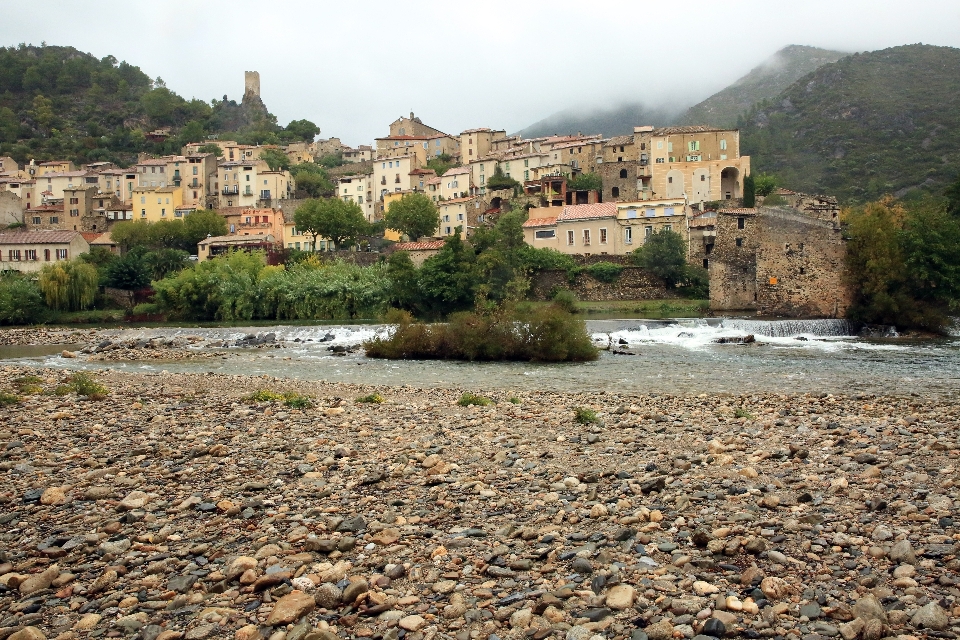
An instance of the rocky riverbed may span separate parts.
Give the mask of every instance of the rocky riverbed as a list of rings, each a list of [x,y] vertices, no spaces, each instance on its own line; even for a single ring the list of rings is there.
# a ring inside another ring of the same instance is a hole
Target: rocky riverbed
[[[95,373],[109,393],[97,402],[68,391],[69,372],[8,366],[0,370],[0,390],[21,399],[0,409],[0,639],[108,637],[286,639],[382,638],[388,640],[478,639],[659,640],[732,636],[790,638],[954,637],[960,630],[960,559],[956,527],[959,411],[950,401],[915,397],[796,395],[629,396],[616,394],[488,393],[496,405],[459,407],[461,390],[372,387],[237,376]],[[250,402],[243,397],[261,389],[287,395],[288,401]],[[575,423],[575,408],[592,408],[600,422]],[[369,393],[383,396],[381,404],[355,401]]]

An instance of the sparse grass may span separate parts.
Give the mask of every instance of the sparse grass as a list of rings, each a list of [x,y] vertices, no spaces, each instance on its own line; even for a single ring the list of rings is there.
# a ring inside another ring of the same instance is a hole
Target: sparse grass
[[[379,404],[384,402],[384,397],[377,393],[372,393],[374,394],[370,394],[356,398],[355,402],[360,403],[372,403]]]
[[[509,397],[508,401],[513,404],[517,405],[521,404],[521,400],[517,397]]]
[[[72,392],[73,392],[73,388],[69,385],[59,385],[52,391],[53,395],[60,396],[65,396]]]
[[[465,392],[458,401],[457,405],[465,407],[473,405],[476,406],[488,406],[495,403],[491,399],[475,394],[469,392]]]
[[[83,396],[91,400],[102,400],[108,395],[109,391],[106,387],[100,384],[90,375],[80,371],[72,376],[70,386],[78,395]]]
[[[34,395],[42,393],[43,389],[41,385],[43,383],[43,379],[37,376],[29,375],[15,378],[12,382],[19,393],[23,395]]]
[[[0,406],[8,406],[16,404],[20,402],[21,398],[14,394],[4,391],[0,391]]]
[[[588,424],[597,424],[600,422],[600,418],[594,410],[584,407],[576,407],[574,410],[575,421],[579,424],[587,425]]]
[[[293,392],[289,392],[284,395],[283,405],[293,409],[307,409],[313,406],[313,402],[309,396]]]
[[[749,413],[746,409],[741,407],[734,410],[734,417],[738,419],[742,418],[751,419],[754,417],[751,413]]]
[[[295,392],[287,392],[283,393],[277,392],[267,389],[261,389],[244,397],[244,401],[255,403],[282,402],[286,407],[297,409],[306,409],[313,406],[312,400],[309,396]]]
[[[244,397],[243,399],[249,402],[257,403],[282,401],[284,398],[283,394],[272,391],[268,389],[261,389]]]

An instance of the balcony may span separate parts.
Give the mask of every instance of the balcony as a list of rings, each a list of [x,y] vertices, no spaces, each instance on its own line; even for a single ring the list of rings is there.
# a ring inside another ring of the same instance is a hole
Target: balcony
[[[231,186],[227,186],[223,187],[222,192],[223,195],[230,195],[239,193],[239,185],[233,185]]]

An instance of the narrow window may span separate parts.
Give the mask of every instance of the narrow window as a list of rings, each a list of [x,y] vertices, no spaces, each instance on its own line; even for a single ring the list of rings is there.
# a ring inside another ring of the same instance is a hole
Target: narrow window
[[[574,231],[572,230],[568,230],[567,233],[567,242],[570,246],[574,245]]]
[[[632,243],[632,227],[626,227],[624,230],[624,241],[627,245]]]
[[[628,177],[628,173],[626,169],[621,169],[619,173],[619,175],[621,179],[625,179]]]
[[[737,238],[736,239],[736,246],[738,247],[742,247],[743,243],[743,238],[739,237]]]
[[[612,187],[611,193],[614,198],[619,197],[620,193],[619,187]]]
[[[584,229],[583,232],[583,242],[584,246],[589,246],[590,244],[590,230],[588,229]]]
[[[600,244],[607,244],[607,229],[602,227],[599,231]]]
[[[745,227],[745,218],[743,217],[738,217],[737,224],[737,228],[740,229],[744,229]]]

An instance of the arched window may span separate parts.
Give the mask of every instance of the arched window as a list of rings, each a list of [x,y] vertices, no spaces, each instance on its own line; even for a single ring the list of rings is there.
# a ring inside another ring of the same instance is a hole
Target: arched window
[[[615,197],[619,197],[620,193],[620,191],[618,187],[613,187],[612,190],[612,196]]]
[[[620,177],[621,179],[625,179],[628,177],[628,173],[626,169],[621,169],[620,172]]]

